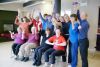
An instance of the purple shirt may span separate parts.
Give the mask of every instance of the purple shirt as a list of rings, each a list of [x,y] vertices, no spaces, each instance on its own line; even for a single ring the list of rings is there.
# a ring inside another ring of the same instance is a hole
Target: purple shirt
[[[24,40],[22,38],[22,34],[15,34],[14,37],[15,35],[14,42],[14,43],[21,44],[25,43],[24,42]]]
[[[39,34],[29,34],[28,41],[26,42],[31,43],[38,43],[39,36],[37,35]]]

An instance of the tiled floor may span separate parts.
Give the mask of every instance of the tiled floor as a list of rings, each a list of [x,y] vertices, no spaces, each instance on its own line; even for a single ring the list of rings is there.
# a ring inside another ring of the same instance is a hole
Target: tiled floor
[[[16,61],[12,58],[11,57],[11,48],[12,42],[6,42],[4,43],[0,43],[0,67],[34,67],[36,66],[32,66],[32,60],[31,60],[27,62]],[[100,67],[100,53],[95,53],[95,56],[92,55],[92,53],[89,53],[89,59],[88,57],[89,61],[89,67]],[[62,62],[58,59],[56,64],[55,67],[67,67],[67,62],[65,63]],[[81,62],[80,57],[79,55],[78,66],[79,67],[81,67]],[[44,64],[43,64],[39,67],[44,67]],[[48,67],[49,67],[49,66],[48,65]]]

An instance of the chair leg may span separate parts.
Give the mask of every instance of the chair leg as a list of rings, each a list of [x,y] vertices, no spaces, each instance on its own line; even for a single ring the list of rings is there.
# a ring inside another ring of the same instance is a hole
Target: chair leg
[[[62,56],[62,62],[66,62],[66,56],[64,56],[66,55]]]

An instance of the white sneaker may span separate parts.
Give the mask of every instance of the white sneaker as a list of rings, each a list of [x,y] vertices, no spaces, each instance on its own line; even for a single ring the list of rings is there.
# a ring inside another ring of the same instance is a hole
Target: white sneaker
[[[54,64],[51,64],[50,67],[54,67]]]
[[[44,67],[48,67],[48,63],[46,62],[45,61]]]
[[[68,64],[68,67],[72,67],[71,64]]]

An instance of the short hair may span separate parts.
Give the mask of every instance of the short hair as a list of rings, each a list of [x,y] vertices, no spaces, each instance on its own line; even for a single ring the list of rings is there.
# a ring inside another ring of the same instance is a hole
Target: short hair
[[[51,33],[51,29],[50,28],[46,28],[46,31],[50,31]]]
[[[56,26],[56,30],[59,29],[61,33],[62,31],[61,26]]]
[[[47,14],[42,15],[45,17],[49,15]]]
[[[78,18],[76,14],[71,14],[70,17],[74,17],[75,19],[76,22]]]

